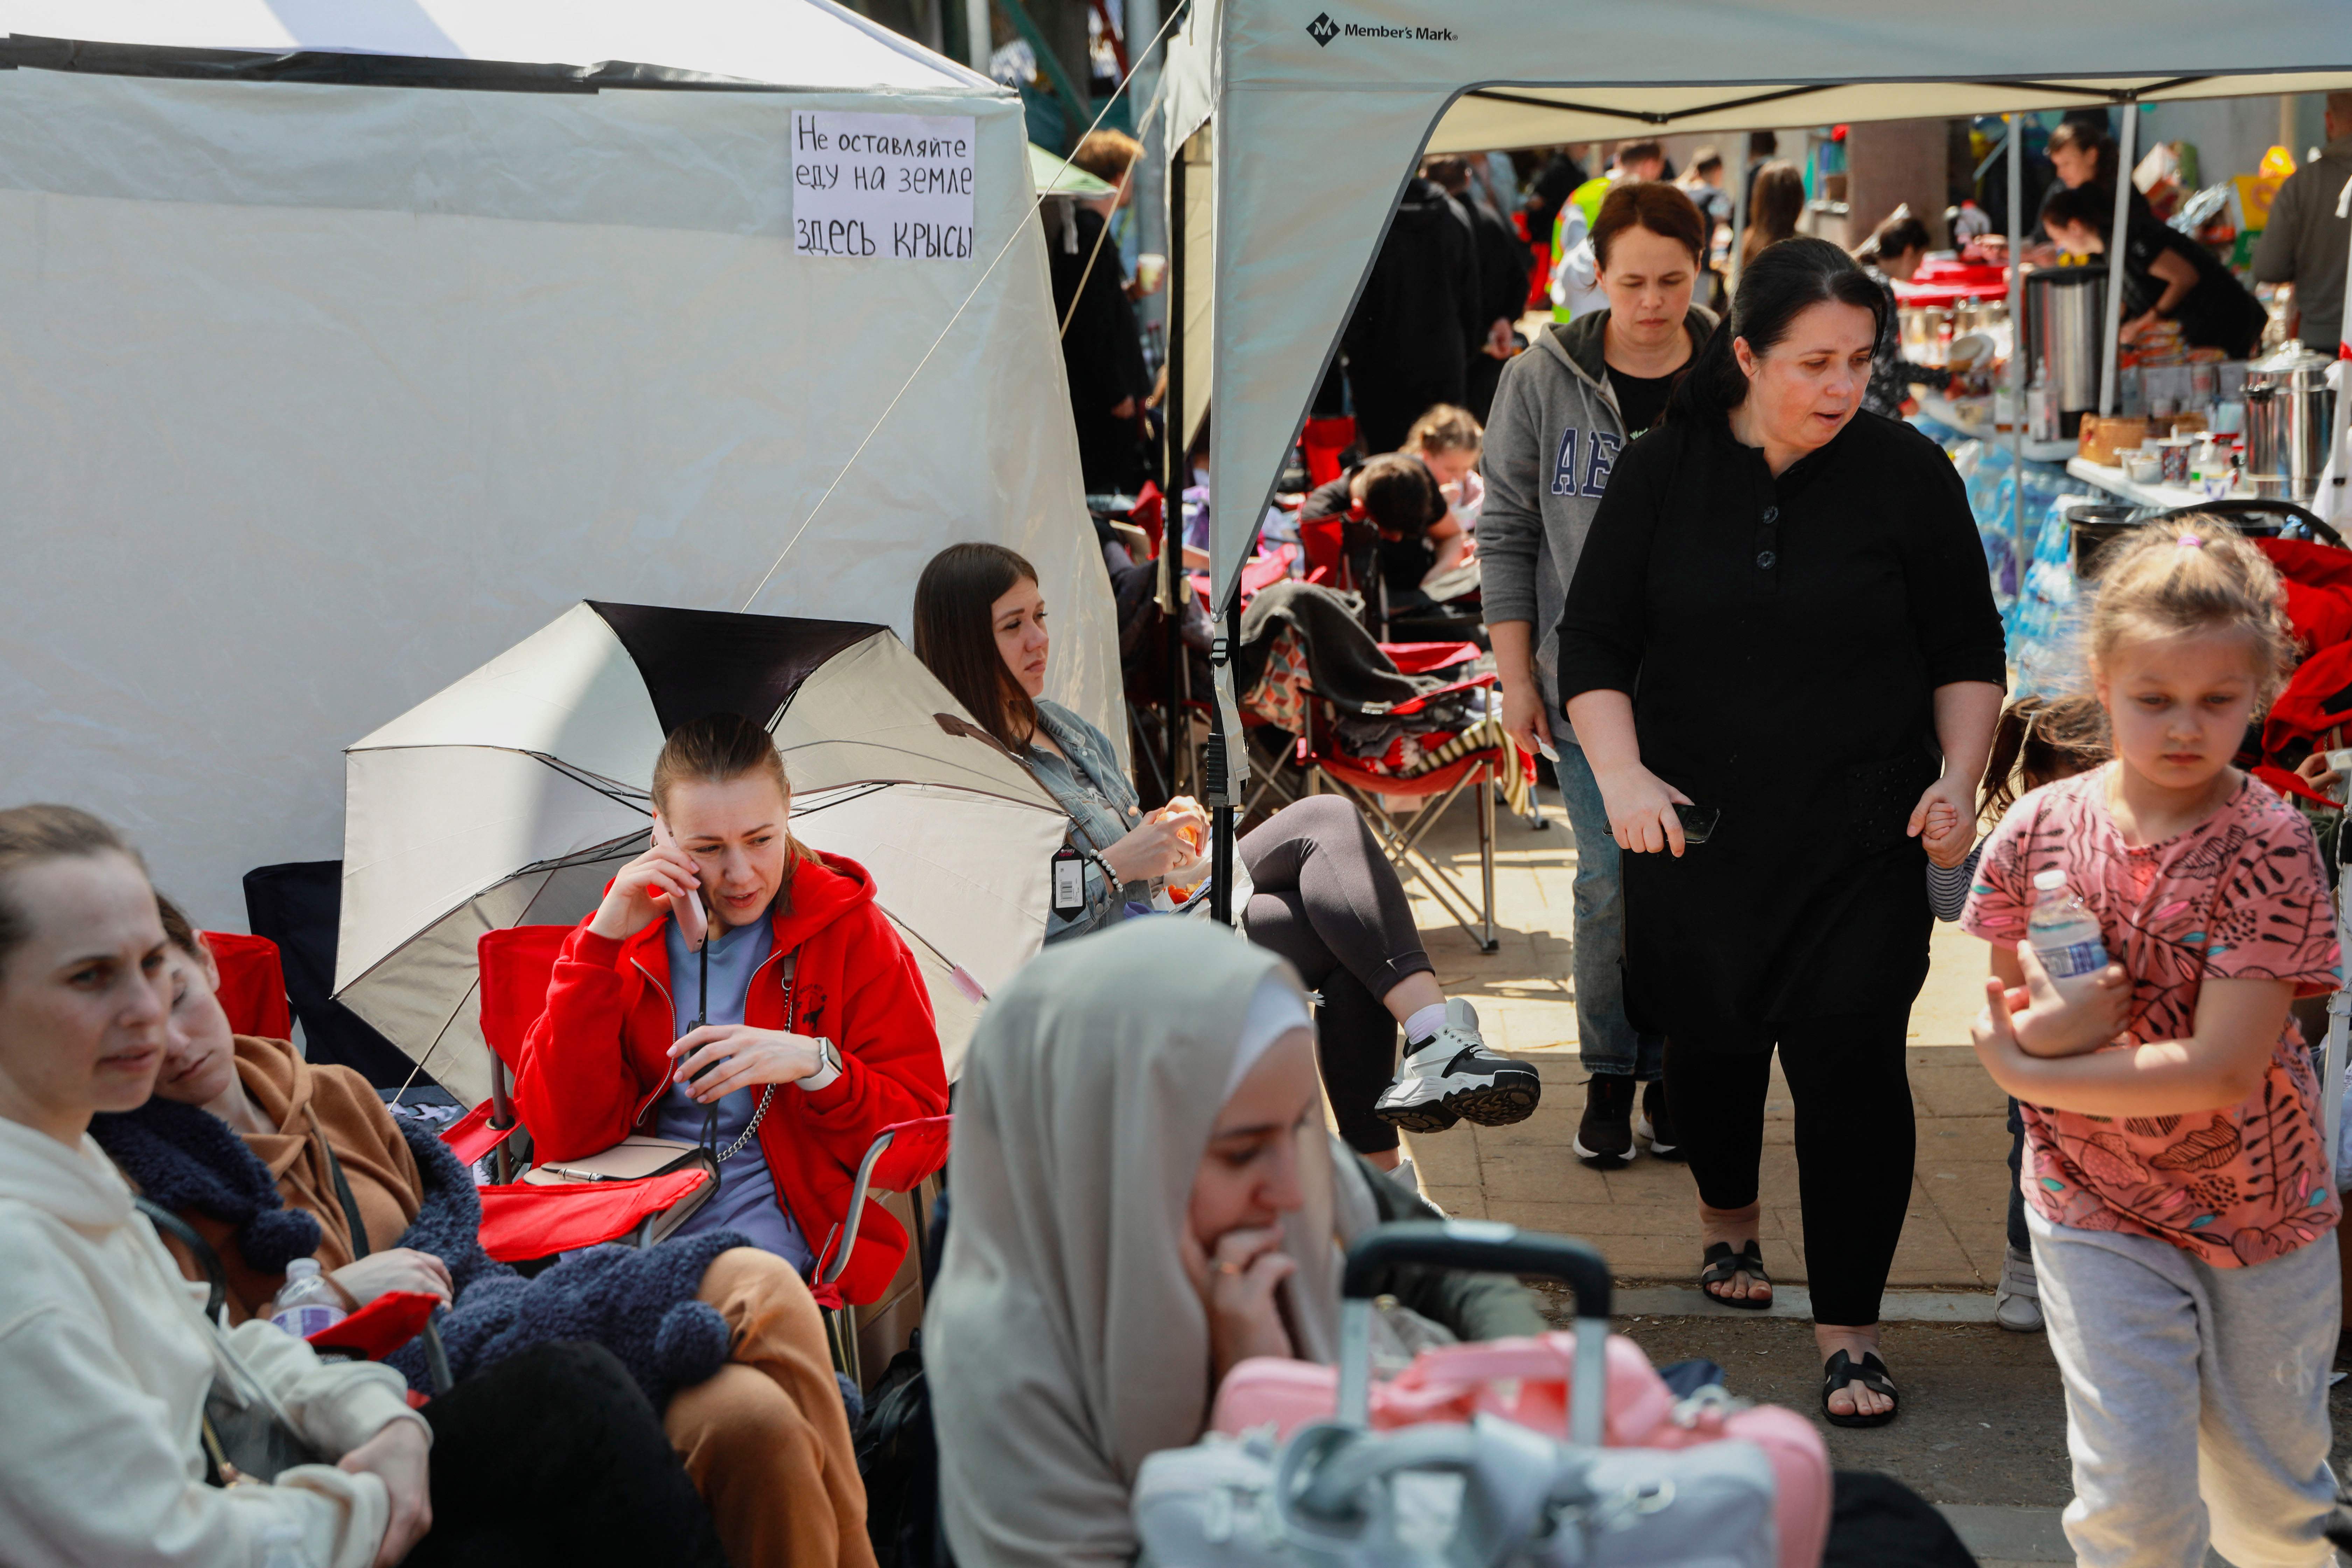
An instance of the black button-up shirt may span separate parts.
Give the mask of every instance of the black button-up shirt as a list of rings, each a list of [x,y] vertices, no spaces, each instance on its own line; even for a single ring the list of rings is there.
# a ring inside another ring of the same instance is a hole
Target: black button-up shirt
[[[1677,862],[1655,854],[1627,857],[1628,973],[1655,1027],[1696,1026],[1908,1004],[1925,973],[1927,921],[1922,851],[1904,832],[1919,795],[1939,772],[1931,712],[1935,689],[1960,681],[2005,682],[2003,639],[1981,545],[1958,474],[1942,450],[1909,426],[1860,412],[1834,439],[1777,476],[1717,418],[1697,426],[1677,416],[1625,449],[1595,515],[1560,620],[1558,674],[1563,700],[1601,688],[1632,694],[1643,765],[1723,816],[1709,842]]]

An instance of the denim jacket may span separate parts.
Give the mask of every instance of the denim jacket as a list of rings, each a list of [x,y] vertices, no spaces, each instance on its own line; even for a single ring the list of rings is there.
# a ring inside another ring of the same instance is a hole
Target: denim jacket
[[[1035,776],[1072,820],[1067,841],[1079,851],[1098,854],[1142,823],[1139,803],[1108,738],[1075,711],[1042,699],[1035,703],[1040,726],[1061,750],[1061,756],[1032,741],[1024,755]],[[1088,858],[1084,865],[1086,908],[1074,915],[1049,912],[1045,939],[1047,943],[1105,928],[1125,918],[1129,904],[1148,905],[1151,890],[1145,881],[1115,886],[1099,859]]]

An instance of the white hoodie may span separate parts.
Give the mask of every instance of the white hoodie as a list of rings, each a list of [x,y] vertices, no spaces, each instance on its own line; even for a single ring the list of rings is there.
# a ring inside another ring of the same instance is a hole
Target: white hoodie
[[[384,1366],[320,1363],[308,1345],[259,1319],[221,1334],[202,1317],[203,1288],[185,1281],[113,1166],[86,1135],[77,1149],[0,1118],[0,1561],[13,1568],[129,1568],[153,1563],[225,1568],[367,1568],[388,1523],[388,1497],[380,1478],[314,1464],[283,1472],[276,1485],[218,1489],[205,1483],[198,1426],[216,1364],[227,1366],[230,1387],[244,1388],[236,1365],[277,1398],[300,1434],[323,1453],[339,1457],[396,1419],[414,1419],[400,1375]]]

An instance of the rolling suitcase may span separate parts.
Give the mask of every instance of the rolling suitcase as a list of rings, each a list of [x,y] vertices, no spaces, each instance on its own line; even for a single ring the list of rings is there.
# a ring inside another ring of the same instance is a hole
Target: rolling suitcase
[[[1343,1279],[1337,1413],[1277,1439],[1271,1424],[1239,1436],[1213,1431],[1193,1447],[1154,1454],[1140,1468],[1131,1501],[1144,1563],[1165,1568],[1776,1568],[1778,1554],[1773,1466],[1759,1447],[1732,1437],[1685,1448],[1602,1447],[1610,1273],[1599,1255],[1580,1243],[1479,1221],[1389,1224],[1365,1235],[1349,1252]],[[1370,1427],[1370,1343],[1374,1285],[1391,1265],[1408,1262],[1559,1278],[1574,1290],[1577,1317],[1565,1440],[1489,1412],[1383,1432]]]

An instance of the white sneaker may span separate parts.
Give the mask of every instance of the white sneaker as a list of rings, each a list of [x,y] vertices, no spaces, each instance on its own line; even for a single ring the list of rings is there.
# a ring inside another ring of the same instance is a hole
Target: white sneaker
[[[1474,1008],[1465,999],[1452,998],[1445,1004],[1445,1023],[1434,1036],[1411,1049],[1398,1079],[1377,1100],[1374,1114],[1409,1132],[1424,1133],[1444,1131],[1463,1118],[1486,1127],[1513,1123],[1529,1117],[1539,1102],[1541,1079],[1537,1069],[1496,1054],[1485,1047]]]
[[[2019,1332],[2041,1332],[2045,1330],[2044,1319],[2039,1303],[2037,1273],[2031,1255],[2013,1248],[2006,1248],[2001,1276],[1996,1292],[1995,1319],[2000,1328]]]

